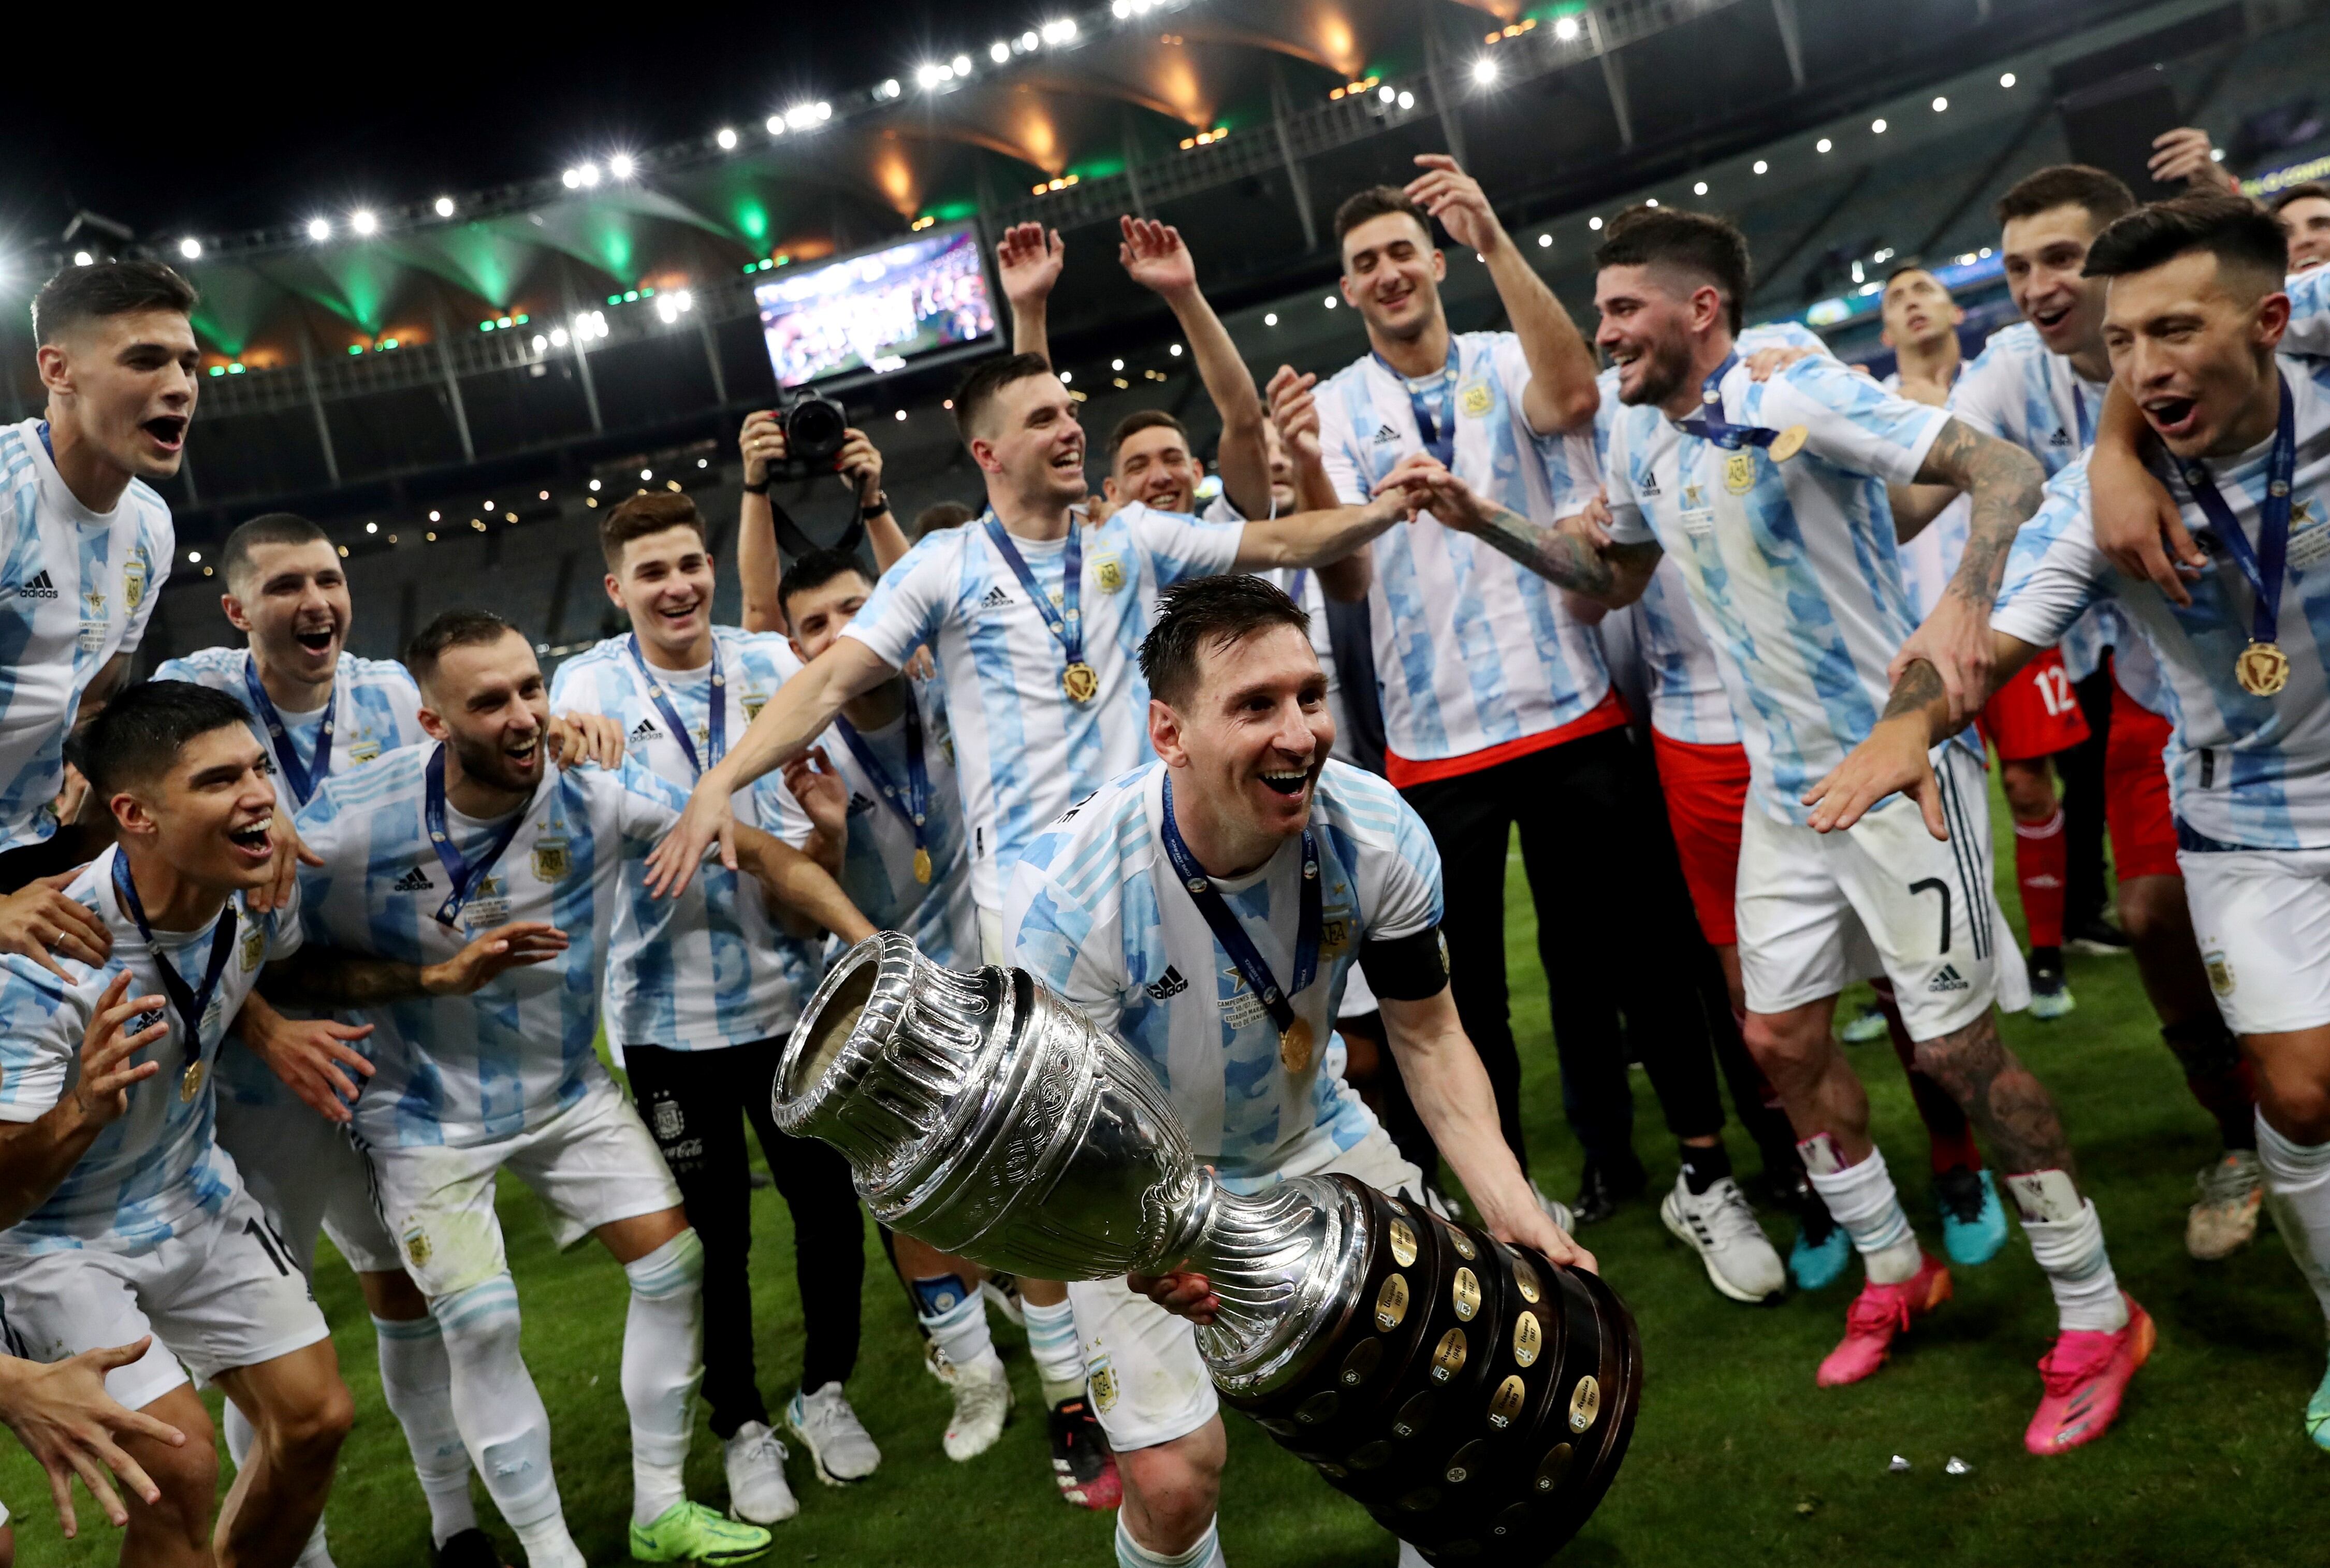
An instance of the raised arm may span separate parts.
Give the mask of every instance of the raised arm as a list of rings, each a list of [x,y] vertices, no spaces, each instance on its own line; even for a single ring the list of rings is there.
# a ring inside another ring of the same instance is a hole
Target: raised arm
[[[793,936],[806,939],[828,930],[852,945],[876,931],[825,868],[809,855],[765,832],[739,823],[734,844],[741,866],[762,884],[778,921]]]
[[[1041,223],[1021,223],[1006,230],[997,247],[998,274],[1012,314],[1012,352],[1038,355],[1049,362],[1047,327],[1048,295],[1061,273],[1066,250],[1057,231],[1047,231]]]
[[[511,922],[477,935],[450,959],[429,965],[412,964],[309,942],[290,956],[270,964],[259,981],[268,1000],[275,1003],[321,1008],[363,1008],[420,996],[453,996],[471,994],[509,969],[545,962],[567,949],[569,938],[547,922]]]
[[[1445,526],[1470,534],[1568,592],[1615,610],[1639,600],[1657,567],[1663,550],[1655,541],[1596,545],[1585,530],[1539,524],[1483,497],[1451,474],[1434,486],[1427,505],[1434,518]]]
[[[1532,376],[1521,401],[1530,427],[1541,436],[1569,429],[1593,418],[1599,404],[1595,357],[1568,314],[1506,232],[1479,185],[1445,155],[1425,154],[1415,159],[1426,172],[1409,184],[1407,193],[1441,223],[1454,239],[1482,255]]]
[[[1325,511],[1343,504],[1324,457],[1321,421],[1315,394],[1316,374],[1299,375],[1283,364],[1268,384],[1269,414],[1293,468],[1298,503],[1302,509]],[[1317,568],[1319,584],[1325,598],[1340,603],[1357,603],[1367,598],[1372,574],[1371,552],[1359,547],[1339,560]]]
[[[856,637],[843,636],[782,685],[723,759],[697,781],[683,816],[649,857],[647,885],[657,897],[674,897],[686,889],[706,851],[718,842],[725,866],[735,870],[735,822],[730,803],[733,793],[801,754],[830,725],[845,703],[899,672]]]
[[[1216,467],[1227,494],[1242,517],[1266,517],[1270,511],[1270,471],[1264,434],[1265,411],[1250,371],[1197,282],[1193,258],[1177,230],[1161,223],[1127,216],[1121,219],[1120,261],[1130,277],[1162,298],[1173,313],[1189,344],[1202,382],[1223,424]]]
[[[1247,572],[1283,567],[1318,567],[1344,558],[1396,523],[1413,516],[1431,476],[1445,474],[1436,461],[1423,453],[1413,453],[1403,459],[1376,489],[1375,497],[1361,506],[1340,505],[1323,511],[1305,511],[1274,518],[1249,520],[1244,524],[1234,569]]]
[[[756,632],[783,631],[780,600],[781,564],[774,533],[774,506],[765,488],[770,481],[772,465],[783,461],[788,451],[781,421],[774,412],[763,410],[748,414],[738,439],[744,469],[736,549],[736,565],[742,594],[742,622],[746,630]]]
[[[1970,496],[1971,514],[1967,539],[1958,565],[1932,613],[1895,655],[1890,669],[1897,680],[1914,660],[1932,664],[1950,700],[1952,718],[1960,725],[1970,720],[1991,692],[1990,672],[1993,651],[1988,621],[2017,532],[2038,509],[2044,496],[2045,472],[2036,458],[2017,445],[1980,432],[1951,417],[1930,446],[1914,480],[1920,485],[1946,485]]]

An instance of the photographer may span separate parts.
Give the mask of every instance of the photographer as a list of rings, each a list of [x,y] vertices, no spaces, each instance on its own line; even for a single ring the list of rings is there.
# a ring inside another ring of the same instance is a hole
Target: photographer
[[[741,430],[739,444],[745,468],[736,554],[743,599],[742,623],[751,632],[784,631],[779,595],[783,563],[778,543],[781,511],[769,492],[778,469],[791,461],[782,417],[774,410],[751,413]],[[863,430],[848,428],[845,441],[829,469],[849,490],[878,570],[886,570],[910,547],[882,490],[883,457]],[[836,547],[853,552],[857,542],[846,535]],[[797,533],[788,517],[784,527]],[[793,553],[808,547],[805,539]]]

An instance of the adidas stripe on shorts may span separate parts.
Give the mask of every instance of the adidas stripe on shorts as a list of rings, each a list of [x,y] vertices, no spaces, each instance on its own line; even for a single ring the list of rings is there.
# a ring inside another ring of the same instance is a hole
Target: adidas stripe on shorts
[[[1917,803],[1895,795],[1846,832],[1825,834],[1776,820],[1752,803],[1745,813],[1738,878],[1737,917],[1739,957],[1748,1008],[1762,1014],[1785,1012],[1837,993],[1851,982],[1881,973],[1890,978],[1912,1039],[1932,1040],[1965,1027],[1994,1003],[2013,1012],[2028,1003],[2028,982],[2019,950],[1994,899],[1986,794],[1981,763],[1957,745],[1944,745],[1932,754],[1951,838],[1946,842],[1931,837]]]

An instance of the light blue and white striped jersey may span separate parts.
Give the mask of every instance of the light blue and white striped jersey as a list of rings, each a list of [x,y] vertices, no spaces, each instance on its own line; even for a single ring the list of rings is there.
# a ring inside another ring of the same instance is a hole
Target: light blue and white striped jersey
[[[980,909],[1000,910],[1012,861],[1044,823],[1116,774],[1153,756],[1147,728],[1149,690],[1137,658],[1161,590],[1186,579],[1224,573],[1235,565],[1244,524],[1211,524],[1134,503],[1081,532],[1082,575],[1079,596],[1084,656],[1098,676],[1098,695],[1080,706],[1064,696],[1062,647],[980,522],[932,534],[890,567],[842,634],[863,642],[886,662],[900,668],[917,645],[932,648],[942,677],[971,846],[973,898]],[[1014,537],[1015,547],[1056,607],[1065,565],[1065,540],[1039,542]]]
[[[1679,566],[1701,624],[1715,645],[1751,765],[1750,795],[1776,821],[1804,823],[1799,795],[1867,736],[1889,697],[1888,662],[1916,624],[1899,569],[1886,483],[1909,481],[1948,418],[1942,410],[1895,397],[1833,359],[1814,356],[1756,384],[1742,363],[1721,382],[1723,418],[1735,424],[1807,431],[1803,451],[1784,463],[1752,445],[1733,453],[1681,430],[1654,405],[1624,408],[1615,423],[1605,478],[1615,540],[1660,543]]]
[[[928,794],[923,831],[933,872],[927,885],[914,876],[915,841],[912,828],[844,740],[837,725],[817,741],[848,790],[848,838],[840,885],[854,905],[876,928],[905,931],[932,962],[949,967],[977,967],[980,961],[976,908],[971,898],[968,841],[945,704],[934,685],[900,678],[920,717]],[[904,711],[888,724],[857,735],[892,785],[902,793],[911,788]],[[777,782],[781,836],[798,849],[806,845],[815,830],[793,794]]]
[[[335,717],[330,777],[348,772],[390,751],[426,740],[417,718],[421,698],[414,679],[401,662],[365,659],[343,651],[337,662],[329,703],[307,712],[279,711],[296,756],[312,772],[322,717],[327,707]],[[227,693],[250,709],[244,673],[250,656],[248,649],[216,646],[164,662],[151,678],[189,681]],[[253,1106],[291,1104],[298,1098],[238,1040],[230,1041],[217,1061],[220,1090],[236,1103]],[[295,799],[287,772],[278,764],[271,738],[255,714],[251,725],[276,784],[279,808],[287,822],[294,819],[305,803]],[[302,1009],[287,1009],[293,1016],[308,1016]]]
[[[175,1006],[131,1021],[131,1032],[166,1020],[169,1032],[138,1054],[162,1069],[128,1090],[129,1111],[103,1129],[46,1202],[5,1236],[6,1248],[37,1253],[94,1245],[133,1254],[149,1250],[194,1215],[218,1212],[241,1184],[233,1162],[214,1142],[215,1065],[228,1030],[267,962],[296,953],[302,936],[298,898],[272,914],[252,915],[236,893],[234,946],[193,1043]],[[48,1111],[78,1080],[84,1031],[115,974],[130,973],[129,997],[168,994],[136,921],[118,905],[111,878],[119,849],[107,849],[66,888],[65,895],[96,912],[113,936],[110,959],[93,968],[59,954],[70,984],[20,955],[0,956],[0,1121],[28,1123]],[[217,925],[215,918],[190,935],[156,930],[156,940],[193,993],[202,986]],[[188,1092],[187,1071],[198,1055],[204,1070]]]
[[[2193,537],[2212,558],[2191,590],[2192,607],[2174,607],[2149,581],[2134,581],[2114,569],[2095,546],[2084,460],[2051,480],[2043,508],[2017,536],[1992,624],[2011,636],[2043,646],[2091,603],[2108,595],[2157,655],[2164,713],[2176,727],[2166,757],[2175,814],[2198,833],[2224,844],[2270,851],[2330,848],[2330,360],[2285,354],[2278,364],[2293,396],[2298,443],[2286,582],[2276,639],[2290,660],[2287,686],[2273,698],[2252,697],[2236,680],[2236,660],[2250,639],[2254,594],[2190,493],[2177,463],[2155,462]],[[2253,545],[2268,473],[2270,439],[2238,459],[2211,462],[2211,475]]]
[[[652,1044],[677,1050],[716,1049],[766,1040],[790,1032],[819,971],[811,946],[787,935],[768,914],[760,883],[745,872],[730,872],[713,857],[668,908],[668,940],[653,946],[637,964],[610,964],[605,978],[606,1017],[611,1038],[620,1046]],[[624,632],[563,662],[553,678],[551,710],[604,715],[625,727],[627,755],[686,794],[694,787],[697,774],[653,699]],[[713,629],[722,661],[725,737],[732,746],[800,663],[784,637],[718,625]],[[709,663],[693,671],[655,673],[707,766],[711,687]],[[737,794],[733,804],[738,822],[775,832],[781,785],[773,774]]]
[[[1563,607],[1558,588],[1467,534],[1444,527],[1427,514],[1379,535],[1372,543],[1371,626],[1388,752],[1402,761],[1425,763],[1463,756],[1569,725],[1596,708],[1611,690],[1597,637]],[[1530,429],[1521,404],[1530,376],[1519,340],[1510,332],[1454,335],[1458,373],[1452,387],[1439,372],[1417,385],[1420,396],[1446,403],[1435,423],[1454,415],[1451,470],[1480,493],[1541,524],[1557,518],[1546,453],[1571,442],[1590,450],[1590,431],[1541,438]],[[1370,352],[1317,388],[1323,462],[1342,500],[1359,504],[1401,458],[1425,449],[1407,381]]]
[[[62,745],[76,718],[82,692],[113,656],[137,649],[175,555],[169,508],[143,481],[132,480],[112,513],[97,514],[83,507],[59,476],[41,433],[43,421],[29,420],[0,429],[0,851],[42,841],[56,831],[52,803],[64,783]]]
[[[425,768],[438,748],[434,742],[393,752],[355,773],[329,780],[298,821],[302,839],[326,863],[299,872],[308,939],[412,965],[443,962],[483,930],[514,920],[551,921],[571,942],[554,960],[508,971],[469,998],[412,998],[365,1012],[379,1027],[362,1047],[377,1066],[354,1108],[356,1132],[372,1145],[481,1145],[527,1131],[578,1100],[601,1069],[594,1052],[601,970],[646,963],[641,951],[663,944],[674,901],[653,899],[643,886],[642,861],[683,810],[687,794],[630,759],[619,769],[552,769],[525,809],[517,832],[463,910],[459,928],[435,919],[450,884],[424,822]],[[446,822],[456,851],[468,860],[483,853],[502,823],[471,820],[448,805]]]
[[[1022,853],[1003,921],[1010,960],[1051,985],[1151,1065],[1201,1160],[1216,1165],[1236,1191],[1254,1191],[1284,1176],[1315,1173],[1374,1127],[1374,1117],[1324,1060],[1338,1043],[1331,1028],[1347,977],[1366,941],[1412,935],[1438,924],[1443,902],[1439,855],[1423,822],[1385,779],[1330,760],[1315,790],[1310,822],[1321,859],[1322,942],[1315,981],[1290,1000],[1325,1048],[1304,1074],[1289,1074],[1279,1059],[1277,1028],[1176,876],[1160,837],[1165,765],[1157,762],[1118,777],[1045,829]],[[1253,874],[1215,883],[1275,977],[1292,984],[1302,862],[1297,837]]]

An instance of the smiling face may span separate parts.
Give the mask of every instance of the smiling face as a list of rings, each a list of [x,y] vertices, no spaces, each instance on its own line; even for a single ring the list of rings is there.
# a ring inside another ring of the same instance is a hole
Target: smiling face
[[[854,572],[844,572],[817,586],[788,595],[783,602],[793,650],[805,662],[816,658],[833,643],[864,603],[872,590],[863,576]]]
[[[971,454],[984,473],[1022,501],[1031,504],[1072,504],[1085,498],[1085,439],[1066,387],[1052,374],[1022,377],[999,386],[981,415],[980,428],[971,441]]]
[[[216,893],[251,889],[267,883],[272,873],[271,830],[278,799],[261,746],[246,725],[239,723],[203,732],[185,742],[166,771],[117,792],[108,803],[128,842],[144,845],[192,883]]]
[[[1197,488],[1204,474],[1203,464],[1190,452],[1187,437],[1173,426],[1160,424],[1142,428],[1125,436],[1115,451],[1111,474],[1104,482],[1104,494],[1116,506],[1137,500],[1160,510],[1188,514],[1194,508]]]
[[[133,478],[159,482],[177,473],[198,393],[199,350],[188,318],[176,311],[154,309],[72,322],[39,350],[39,364],[54,422],[70,425],[74,437],[103,455],[109,466]]]
[[[549,716],[545,685],[531,645],[514,631],[494,641],[447,648],[422,688],[423,705],[419,715],[424,731],[451,750],[465,777],[494,789],[515,793],[531,792],[541,779],[544,765],[543,740]]]
[[[296,544],[266,544],[251,546],[246,564],[237,567],[221,603],[231,623],[247,632],[262,665],[305,684],[318,685],[332,679],[352,617],[351,595],[336,547],[325,540]]]
[[[1343,270],[1340,283],[1343,299],[1361,314],[1371,336],[1399,342],[1413,341],[1442,318],[1438,287],[1445,273],[1445,257],[1433,246],[1430,235],[1409,214],[1387,213],[1353,225],[1340,241]]]
[[[1918,269],[1901,272],[1886,284],[1881,300],[1882,340],[1890,347],[1937,344],[1964,320],[1964,312],[1955,303],[1946,288],[1927,271]]]
[[[1601,318],[1595,339],[1599,349],[1620,370],[1619,397],[1625,405],[1663,404],[1689,388],[1697,337],[1723,317],[1721,292],[1710,284],[1691,290],[1685,278],[1651,264],[1605,267],[1596,277],[1596,303]]]
[[[2034,327],[2050,352],[2065,357],[2099,347],[2106,288],[2104,280],[2083,278],[2081,271],[2098,227],[2087,207],[2068,204],[2005,223],[2000,247],[2012,299],[2022,316]]]
[[[1336,741],[1336,729],[1326,703],[1327,680],[1306,634],[1294,625],[1280,623],[1199,652],[1195,686],[1179,708],[1151,699],[1151,733],[1160,758],[1183,772],[1194,806],[1240,839],[1286,839],[1300,833],[1309,818],[1312,791]]]
[[[2291,272],[2304,271],[2330,261],[2330,198],[2307,195],[2290,201],[2277,214],[2288,239],[2288,268]]]
[[[713,559],[698,529],[684,523],[624,542],[618,567],[604,579],[609,599],[629,614],[634,632],[668,662],[700,663],[703,640],[709,631],[715,583]]]
[[[2287,321],[2289,299],[2272,286],[2279,280],[2245,277],[2204,250],[2175,256],[2161,265],[2110,280],[2104,332],[2115,377],[2133,394],[2151,428],[2176,458],[2229,455],[2270,432],[2270,419],[2259,432],[2257,416],[2272,392],[2273,349]]]

